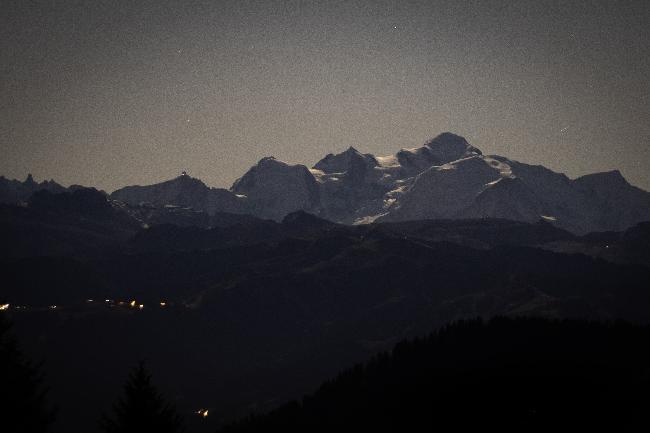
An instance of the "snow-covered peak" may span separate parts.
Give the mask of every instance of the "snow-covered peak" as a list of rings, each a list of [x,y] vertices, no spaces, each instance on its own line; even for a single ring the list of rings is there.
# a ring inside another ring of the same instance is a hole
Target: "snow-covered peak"
[[[317,211],[319,203],[319,193],[318,184],[314,176],[306,166],[298,164],[294,165],[278,160],[272,157],[261,158],[261,160],[239,179],[235,181],[231,189],[233,193],[246,196],[252,213],[260,217],[280,220],[287,214],[298,210]]]
[[[310,169],[303,165],[286,163],[273,157],[262,158],[234,183],[230,190],[209,188],[199,180],[185,174],[168,181],[144,187],[132,186],[114,192],[111,197],[129,204],[150,203],[161,205],[189,206],[209,213],[222,212],[249,213],[258,217],[279,220],[291,212],[305,211],[339,223],[354,223],[387,220],[397,221],[434,218],[476,218],[495,217],[535,222],[544,217],[555,225],[579,234],[597,230],[619,230],[643,220],[650,220],[650,193],[631,186],[617,170],[589,175],[574,180],[541,166],[518,162],[496,155],[485,155],[461,136],[446,132],[435,137],[418,147],[402,149],[392,155],[375,157],[351,147],[336,154],[328,154]],[[0,179],[0,200],[15,202],[30,195],[34,188],[27,188],[24,184],[36,184],[31,176],[24,182]],[[50,188],[49,182],[43,182],[38,188]]]
[[[354,166],[372,167],[376,166],[377,162],[374,156],[370,154],[363,154],[361,153],[353,147],[349,147],[347,150],[338,154],[329,154],[315,164],[313,168],[321,171],[325,173],[341,173],[350,171]]]
[[[446,163],[473,155],[482,155],[481,151],[468,143],[465,138],[448,132],[446,132],[437,136],[428,142],[423,146],[430,150],[432,156],[442,163]]]

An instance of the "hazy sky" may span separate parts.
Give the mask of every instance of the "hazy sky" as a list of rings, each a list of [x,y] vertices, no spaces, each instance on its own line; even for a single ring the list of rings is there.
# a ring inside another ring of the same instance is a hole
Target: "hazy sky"
[[[0,0],[0,174],[23,179],[31,171],[37,180],[53,178],[63,184],[78,183],[110,190],[129,184],[147,184],[174,177],[184,170],[213,186],[228,186],[263,156],[272,155],[289,162],[313,165],[321,156],[353,146],[363,152],[391,154],[403,147],[416,147],[444,130],[459,134],[484,151],[548,167],[574,176],[618,168],[631,183],[650,189],[650,1],[434,1],[190,1],[72,1]]]

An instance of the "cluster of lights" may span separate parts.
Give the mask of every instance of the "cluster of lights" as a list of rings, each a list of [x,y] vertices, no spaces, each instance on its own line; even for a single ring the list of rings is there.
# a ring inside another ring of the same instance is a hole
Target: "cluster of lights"
[[[135,301],[137,300],[132,300],[129,304],[130,307],[133,308],[137,308],[141,310],[144,308],[144,304],[139,304]],[[121,306],[124,303],[120,303]]]
[[[11,304],[7,303],[5,304],[0,304],[0,311],[2,311],[9,310],[10,308],[14,310],[23,310],[27,308],[28,307],[17,305],[11,306]]]
[[[200,409],[195,413],[204,418],[208,416],[209,412],[209,410],[207,409]]]
[[[131,308],[142,310],[144,309],[144,304],[139,304],[136,300],[132,300],[127,302],[123,301],[116,301],[109,299],[105,299],[105,303],[110,305],[111,307],[115,304],[122,306],[127,305]],[[4,304],[0,304],[0,311],[9,310],[11,306],[8,302]],[[162,308],[169,306],[168,302],[163,300],[159,302],[159,306]],[[51,310],[56,310],[59,306],[52,304],[47,307]],[[25,309],[28,307],[20,306],[14,306],[13,309]],[[86,299],[86,303],[92,303],[95,301],[92,299]],[[207,410],[204,411],[207,413]]]

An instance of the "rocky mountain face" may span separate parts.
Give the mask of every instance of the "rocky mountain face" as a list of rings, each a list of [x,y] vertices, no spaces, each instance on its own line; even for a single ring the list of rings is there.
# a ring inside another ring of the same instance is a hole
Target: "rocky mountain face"
[[[253,167],[228,190],[209,188],[198,180],[185,177],[146,187],[128,187],[117,191],[110,197],[132,204],[151,202],[158,205],[170,204],[188,206],[210,213],[221,212],[245,213],[278,221],[291,212],[303,210],[338,223],[353,224],[377,221],[403,221],[425,219],[501,218],[529,222],[545,220],[561,228],[580,234],[595,231],[623,230],[639,222],[650,219],[650,193],[628,184],[619,172],[598,173],[573,180],[546,168],[513,161],[501,156],[485,155],[461,137],[450,133],[443,133],[418,148],[400,150],[394,155],[380,157],[362,153],[352,147],[340,154],[329,154],[309,169],[302,165],[290,165],[270,157],[263,159]]]
[[[574,180],[541,166],[525,164],[497,155],[485,155],[457,134],[443,133],[418,148],[403,149],[392,155],[382,157],[362,153],[352,147],[339,154],[328,154],[311,168],[298,164],[288,164],[271,157],[263,158],[228,189],[207,187],[203,182],[184,173],[175,179],[148,186],[127,186],[112,193],[109,199],[125,204],[142,223],[180,221],[182,225],[190,225],[211,226],[210,217],[219,213],[242,214],[279,221],[292,212],[305,211],[337,223],[356,224],[377,221],[404,221],[426,219],[504,218],[517,221],[536,222],[542,219],[577,234],[599,231],[621,231],[640,222],[650,220],[650,193],[630,185],[618,171],[592,174]],[[16,203],[27,200],[36,190],[45,189],[55,192],[66,189],[52,181],[36,184],[30,176],[24,183],[0,178],[0,202]]]
[[[156,207],[173,206],[189,208],[213,214],[218,212],[245,213],[242,197],[239,197],[231,191],[219,188],[210,188],[199,180],[184,173],[174,179],[153,185],[143,186],[128,186],[117,190],[111,194],[111,199],[123,202],[132,206],[143,206]]]
[[[270,157],[262,159],[243,176],[233,184],[231,191],[239,196],[245,196],[248,209],[250,213],[259,217],[280,220],[289,213],[299,210],[305,210],[319,213],[320,207],[320,197],[318,184],[315,178],[305,166],[299,165],[290,165]]]
[[[47,190],[40,190],[32,194],[27,202],[21,205],[0,204],[0,236],[3,240],[3,247],[0,251],[0,257],[59,256],[70,256],[87,258],[101,255],[122,244],[142,228],[139,222],[123,210],[119,203],[108,200],[106,194],[93,188],[72,188],[66,192],[54,193]]]

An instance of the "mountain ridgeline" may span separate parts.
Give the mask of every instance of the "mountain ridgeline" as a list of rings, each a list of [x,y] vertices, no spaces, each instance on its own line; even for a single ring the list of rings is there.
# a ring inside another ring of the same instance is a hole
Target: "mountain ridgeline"
[[[93,431],[102,412],[109,408],[126,369],[143,359],[159,379],[161,388],[188,421],[188,431],[212,432],[252,412],[266,412],[315,389],[322,381],[403,341],[424,336],[454,321],[475,318],[534,316],[549,319],[621,320],[650,324],[650,194],[628,184],[618,172],[594,174],[573,180],[544,168],[485,154],[454,134],[442,134],[418,149],[405,149],[385,158],[362,153],[352,148],[338,155],[328,155],[310,169],[265,157],[228,189],[211,188],[186,174],[156,185],[125,187],[111,194],[85,187],[0,179],[0,272],[3,276],[0,307],[15,323],[15,333],[32,359],[45,359],[44,370],[60,410],[54,431]],[[265,416],[229,426],[226,431],[245,431],[342,429],[337,420],[347,419],[361,430],[369,419],[371,428],[397,428],[411,417],[421,426],[434,421],[430,414],[451,425],[468,411],[486,417],[510,414],[517,427],[558,418],[566,406],[575,401],[578,416],[592,407],[600,414],[624,415],[625,404],[647,404],[630,383],[647,384],[647,328],[501,320],[497,322],[460,324],[423,341],[398,345],[394,352],[345,374],[310,397]],[[509,348],[517,346],[523,358],[510,358]],[[564,376],[576,382],[561,388]],[[550,341],[562,343],[558,353]]]
[[[418,148],[401,150],[392,156],[380,157],[362,153],[351,147],[338,155],[329,154],[311,168],[301,165],[291,165],[270,157],[264,158],[233,184],[230,190],[209,188],[201,182],[186,175],[164,183],[143,187],[125,187],[114,192],[110,198],[134,205],[146,202],[159,206],[170,205],[187,206],[212,214],[216,212],[247,213],[261,218],[279,220],[291,212],[302,210],[332,221],[346,224],[375,221],[396,221],[436,219],[499,218],[530,222],[545,219],[562,228],[578,234],[596,231],[621,231],[641,221],[650,220],[650,194],[627,183],[618,171],[589,175],[574,180],[543,167],[525,164],[499,156],[487,156],[459,136],[445,132]]]
[[[301,210],[334,222],[347,224],[377,221],[401,221],[431,219],[501,218],[535,223],[542,218],[559,227],[577,234],[599,231],[622,231],[640,222],[650,220],[650,193],[629,184],[618,171],[591,174],[575,179],[540,166],[526,164],[495,155],[485,155],[461,137],[450,133],[442,133],[419,148],[403,149],[393,155],[380,157],[361,153],[352,147],[340,154],[329,154],[310,168],[299,164],[293,165],[268,157],[263,158],[228,189],[207,187],[203,182],[184,173],[177,178],[149,186],[126,186],[111,193],[109,198],[131,207],[140,217],[154,213],[151,209],[176,208],[178,212],[193,212],[194,224],[207,225],[210,216],[221,213],[246,214],[260,218],[280,221],[288,214]],[[0,178],[0,202],[11,203],[26,201],[33,192],[43,189],[60,193],[64,188],[52,181],[37,184],[30,176],[24,183]],[[159,211],[153,218],[154,223],[162,215]]]
[[[361,431],[386,432],[409,431],[457,431],[493,429],[510,432],[555,430],[560,426],[566,429],[632,431],[647,423],[645,409],[650,401],[645,390],[650,383],[648,374],[650,329],[621,323],[601,324],[593,322],[495,318],[487,322],[476,320],[453,323],[424,338],[399,342],[392,351],[379,354],[370,361],[346,370],[300,401],[291,402],[265,415],[248,417],[223,429],[219,433]]]

